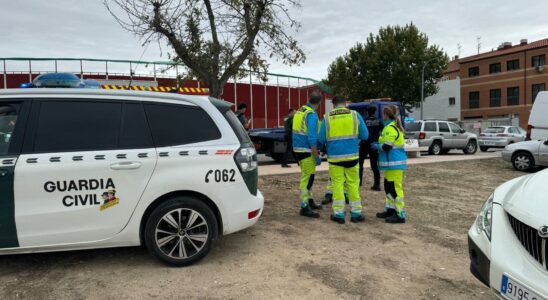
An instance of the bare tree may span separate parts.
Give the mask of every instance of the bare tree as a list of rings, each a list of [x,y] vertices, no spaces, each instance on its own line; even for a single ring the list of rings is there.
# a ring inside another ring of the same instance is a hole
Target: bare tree
[[[298,44],[294,36],[300,28],[300,23],[292,17],[293,10],[300,8],[300,0],[103,0],[106,7],[122,27],[143,39],[145,43],[153,41],[166,42],[174,49],[172,58],[175,62],[184,64],[197,79],[205,81],[209,86],[210,94],[215,97],[221,96],[223,88],[229,78],[238,75],[242,67],[257,72],[266,72],[268,65],[266,58],[276,58],[289,65],[299,64],[305,61],[305,54]]]

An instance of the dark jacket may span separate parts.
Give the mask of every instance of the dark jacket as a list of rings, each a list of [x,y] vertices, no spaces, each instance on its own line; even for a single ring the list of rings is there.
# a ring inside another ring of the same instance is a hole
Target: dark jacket
[[[373,115],[366,117],[365,123],[367,128],[369,132],[369,136],[366,143],[370,144],[378,142],[382,128],[380,120]]]
[[[285,132],[284,137],[286,141],[288,141],[292,139],[292,130],[293,120],[293,116],[289,117],[284,120],[284,130]]]
[[[238,110],[237,110],[235,114],[242,125],[243,127],[247,129],[247,119],[244,113]]]

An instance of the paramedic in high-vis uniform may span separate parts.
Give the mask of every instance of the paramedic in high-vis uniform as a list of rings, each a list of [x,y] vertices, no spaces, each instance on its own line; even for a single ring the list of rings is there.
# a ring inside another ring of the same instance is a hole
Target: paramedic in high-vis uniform
[[[295,158],[298,160],[301,171],[300,184],[300,215],[307,217],[316,218],[320,217],[319,213],[312,209],[320,209],[322,205],[316,205],[313,199],[312,192],[312,188],[314,181],[317,160],[319,159],[318,142],[317,134],[319,119],[316,111],[318,109],[322,99],[318,92],[313,92],[310,97],[309,102],[298,110],[293,117],[292,133],[293,145],[293,150],[295,154]]]
[[[335,96],[333,100],[334,109],[326,115],[320,127],[319,140],[321,145],[327,144],[327,154],[329,165],[329,174],[331,181],[333,195],[333,199],[331,220],[341,224],[345,224],[346,210],[344,188],[347,187],[349,203],[351,207],[351,222],[363,222],[365,219],[362,214],[362,209],[360,193],[359,160],[359,148],[360,140],[366,140],[368,137],[368,131],[364,121],[360,115],[355,111],[346,108],[346,101],[343,97]]]
[[[383,108],[384,128],[379,139],[379,143],[375,145],[379,152],[379,169],[384,171],[384,187],[386,194],[384,211],[375,215],[379,218],[384,218],[387,223],[405,223],[406,217],[403,186],[404,172],[406,169],[407,156],[404,148],[405,143],[404,130],[398,115],[398,110],[396,106],[390,105]]]

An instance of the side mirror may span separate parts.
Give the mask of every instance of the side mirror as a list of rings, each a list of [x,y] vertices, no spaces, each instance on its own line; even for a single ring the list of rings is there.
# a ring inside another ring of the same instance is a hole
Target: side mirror
[[[460,133],[464,133],[467,131],[465,129],[461,129],[460,132]]]
[[[544,143],[543,144],[548,146],[548,140],[544,141]]]

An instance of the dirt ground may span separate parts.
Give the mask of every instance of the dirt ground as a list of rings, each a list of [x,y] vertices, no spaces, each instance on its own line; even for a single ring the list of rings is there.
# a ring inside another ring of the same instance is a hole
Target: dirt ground
[[[223,238],[206,258],[196,265],[185,268],[168,268],[151,258],[144,248],[124,248],[0,257],[0,299],[76,299],[165,298],[180,299],[203,298],[235,299],[282,298],[335,299],[495,299],[488,290],[470,275],[467,248],[467,232],[482,204],[495,187],[507,180],[522,175],[498,158],[472,161],[431,164],[411,166],[406,176],[405,185],[409,218],[407,224],[389,225],[374,218],[374,213],[383,208],[383,193],[361,190],[367,221],[361,224],[335,224],[328,219],[330,207],[323,207],[320,219],[312,220],[298,216],[298,193],[296,186],[298,175],[260,177],[260,187],[266,198],[264,215],[256,226]],[[318,198],[322,195],[328,175],[324,172],[317,175],[314,191]],[[370,185],[371,174],[367,173],[366,186]]]

